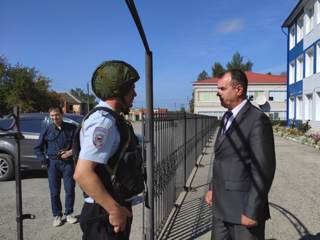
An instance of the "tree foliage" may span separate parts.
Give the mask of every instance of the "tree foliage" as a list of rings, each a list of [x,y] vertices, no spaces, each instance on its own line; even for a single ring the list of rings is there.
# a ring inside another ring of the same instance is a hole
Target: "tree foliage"
[[[231,61],[227,63],[227,68],[228,70],[233,69],[240,69],[244,71],[251,71],[252,69],[253,64],[249,59],[245,64],[244,61],[244,57],[239,54],[241,53],[237,52],[232,56],[232,57]]]
[[[0,110],[2,114],[8,113],[14,106],[18,106],[21,112],[46,112],[50,106],[56,106],[60,105],[61,100],[59,94],[53,91],[49,90],[51,82],[47,77],[40,75],[36,69],[27,67],[17,64],[15,66],[11,66],[4,57],[0,57]]]
[[[189,102],[189,111],[192,113],[194,113],[194,90],[192,93],[192,97]]]
[[[197,80],[198,81],[204,80],[209,78],[209,77],[208,73],[204,70],[198,75]]]
[[[212,68],[212,76],[215,77],[219,77],[224,71],[225,73],[225,70],[223,66],[218,62],[215,62]]]

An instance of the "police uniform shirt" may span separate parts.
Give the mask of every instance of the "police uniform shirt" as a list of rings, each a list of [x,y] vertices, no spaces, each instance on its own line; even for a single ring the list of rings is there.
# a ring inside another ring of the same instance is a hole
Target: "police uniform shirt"
[[[89,116],[89,118],[84,121],[80,135],[80,141],[81,149],[79,155],[79,159],[87,160],[98,163],[102,164],[106,164],[111,156],[116,152],[120,143],[120,135],[118,130],[116,126],[116,121],[112,115],[107,112],[101,110],[95,112]],[[98,106],[105,107],[112,109],[106,102],[100,101]]]

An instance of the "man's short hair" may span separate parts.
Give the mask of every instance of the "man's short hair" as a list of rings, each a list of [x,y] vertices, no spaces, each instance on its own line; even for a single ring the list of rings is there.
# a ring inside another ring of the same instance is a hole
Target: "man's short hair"
[[[248,80],[246,75],[245,72],[240,69],[229,69],[231,70],[227,70],[223,75],[230,72],[232,80],[232,84],[235,86],[239,85],[243,87],[243,96],[246,97],[247,92]]]
[[[63,111],[61,107],[59,106],[53,106],[55,107],[50,107],[48,111],[49,113],[53,111],[60,112],[62,115],[63,113]]]

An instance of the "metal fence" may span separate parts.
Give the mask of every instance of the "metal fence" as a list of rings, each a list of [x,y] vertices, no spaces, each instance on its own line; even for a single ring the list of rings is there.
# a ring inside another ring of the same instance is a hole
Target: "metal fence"
[[[153,217],[153,221],[147,217],[144,221],[144,227],[146,221],[155,223],[153,227],[154,231],[153,235],[155,240],[159,236],[179,195],[185,188],[187,179],[195,166],[197,159],[202,153],[202,151],[217,125],[217,119],[213,117],[182,112],[168,112],[164,113],[154,113],[154,152],[153,177],[153,197],[154,209],[151,209],[152,213],[149,217]]]

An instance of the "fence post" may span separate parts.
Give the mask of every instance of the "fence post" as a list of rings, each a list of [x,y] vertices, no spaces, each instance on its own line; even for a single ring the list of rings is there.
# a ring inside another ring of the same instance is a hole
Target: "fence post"
[[[204,121],[203,116],[200,121],[201,123],[201,132],[200,130],[201,136],[201,154],[203,154],[203,141],[204,143],[203,139],[204,141],[203,136],[204,136],[203,121]]]
[[[147,199],[150,209],[147,209],[148,220],[147,227],[146,239],[151,240],[155,239],[154,236],[154,211],[155,213],[154,206],[154,184],[153,186],[154,178],[154,171],[153,167],[154,155],[154,131],[153,98],[153,72],[152,65],[153,67],[152,58],[152,53],[146,53],[146,79],[149,81],[146,81],[146,96],[147,100],[146,129],[145,135],[146,139],[146,153],[147,175],[148,199]]]
[[[187,171],[186,168],[187,166],[186,165],[187,157],[186,159],[187,153],[186,155],[187,143],[187,138],[186,140],[187,136],[186,132],[187,126],[186,126],[187,124],[186,113],[184,110],[183,115],[183,136],[184,148],[183,146],[184,150],[184,157],[183,155],[184,161],[183,160],[184,168],[184,186],[186,186],[186,181],[187,181],[186,177],[187,179],[186,172]]]
[[[197,138],[198,140],[197,133],[197,115],[195,115],[195,163],[196,165],[198,155],[197,152]]]
[[[17,238],[18,240],[22,240],[23,238],[23,225],[22,204],[22,199],[21,182],[20,161],[20,138],[19,140],[16,136],[15,140],[17,148],[17,152],[15,158],[15,173],[16,193],[16,211],[17,217],[16,215],[17,229]],[[18,133],[20,133],[20,125],[19,120],[20,118],[19,113],[19,109],[18,107],[14,107],[13,112],[13,114],[15,118],[15,124],[14,131]]]

